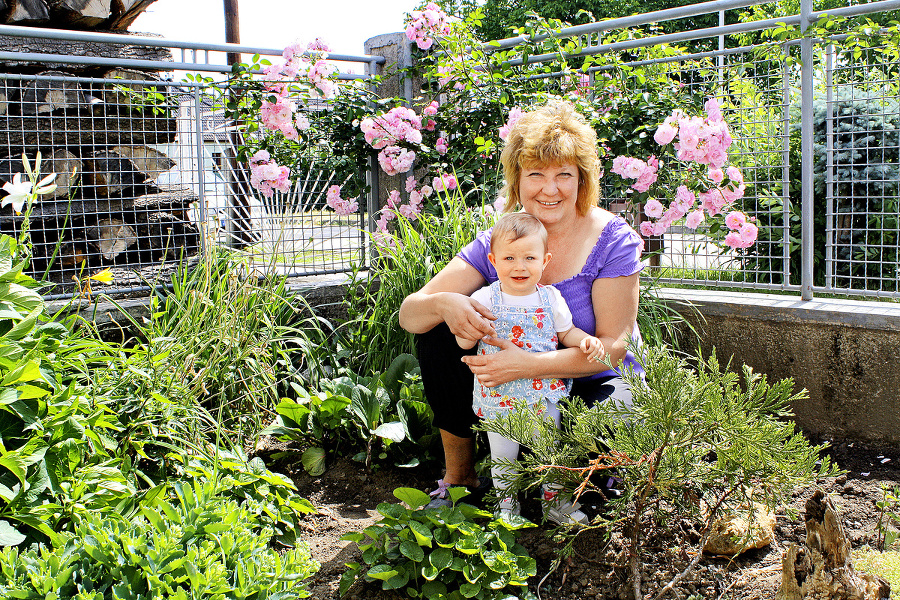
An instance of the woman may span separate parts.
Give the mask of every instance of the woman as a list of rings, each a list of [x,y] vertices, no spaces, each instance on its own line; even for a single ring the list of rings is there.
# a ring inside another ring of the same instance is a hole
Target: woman
[[[520,209],[537,217],[548,231],[548,249],[552,256],[540,283],[555,285],[570,306],[575,326],[599,337],[614,367],[625,362],[641,370],[627,348],[629,339],[640,340],[636,324],[643,240],[620,218],[598,207],[600,166],[596,148],[596,133],[568,103],[554,102],[522,116],[508,136],[501,158],[506,184],[506,211]],[[591,404],[610,399],[631,406],[631,393],[622,378],[603,364],[588,360],[580,348],[566,348],[544,353],[533,353],[520,349],[509,340],[498,339],[491,323],[495,318],[488,308],[469,297],[477,289],[498,279],[487,258],[490,248],[490,231],[482,232],[421,289],[407,297],[401,306],[399,318],[402,328],[417,334],[423,385],[444,445],[446,471],[432,506],[448,505],[446,486],[465,486],[479,494],[488,487],[475,473],[471,372],[488,388],[520,378],[575,378],[571,393]],[[454,335],[474,341],[482,339],[500,348],[499,352],[478,357],[459,350]]]

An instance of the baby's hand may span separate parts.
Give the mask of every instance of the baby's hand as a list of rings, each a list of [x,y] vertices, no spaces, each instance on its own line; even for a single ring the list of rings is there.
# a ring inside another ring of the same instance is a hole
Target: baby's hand
[[[583,338],[579,345],[581,350],[588,355],[588,360],[597,362],[602,361],[605,356],[605,349],[600,339],[593,336],[588,336]]]

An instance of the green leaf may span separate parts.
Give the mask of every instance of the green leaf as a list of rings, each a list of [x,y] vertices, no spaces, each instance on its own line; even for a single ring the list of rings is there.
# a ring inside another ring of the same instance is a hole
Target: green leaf
[[[421,546],[411,541],[402,541],[399,547],[401,554],[402,554],[414,562],[419,563],[424,560],[424,551]]]
[[[317,447],[311,447],[304,451],[301,457],[301,461],[308,474],[315,477],[321,475],[325,472],[326,452],[323,448]]]
[[[476,583],[462,583],[459,589],[460,593],[466,598],[472,598],[477,596],[481,591],[481,586]]]
[[[406,504],[410,509],[415,510],[427,504],[430,500],[430,496],[419,489],[402,487],[394,490],[393,495]]]
[[[387,580],[399,574],[397,571],[388,565],[384,564],[377,564],[368,570],[367,576],[374,579]]]
[[[22,534],[9,523],[4,520],[0,520],[0,546],[16,546],[22,543],[26,538],[26,536]]]
[[[429,556],[429,561],[433,566],[439,570],[443,570],[450,566],[453,555],[451,550],[443,547],[437,547]]]
[[[418,545],[431,548],[433,535],[431,530],[424,524],[417,521],[410,521],[409,526],[410,529],[416,538]]]
[[[403,425],[400,421],[392,421],[394,422],[384,423],[376,428],[373,433],[380,437],[389,439],[395,442],[402,442],[405,438],[405,433]]]

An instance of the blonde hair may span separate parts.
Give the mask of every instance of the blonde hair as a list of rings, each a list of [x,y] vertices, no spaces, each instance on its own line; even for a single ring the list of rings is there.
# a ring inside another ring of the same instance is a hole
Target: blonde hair
[[[538,235],[543,244],[544,252],[548,249],[548,234],[544,226],[538,218],[528,213],[522,212],[506,213],[498,219],[492,230],[490,244],[491,252],[494,252],[495,242],[502,241],[510,243],[527,236]]]
[[[597,137],[595,132],[569,102],[553,101],[537,109],[522,115],[510,132],[501,155],[505,179],[504,193],[506,198],[504,211],[509,212],[521,205],[519,194],[519,180],[523,168],[529,168],[573,164],[578,168],[579,182],[576,209],[580,216],[586,215],[590,207],[597,204],[599,196],[599,181],[600,165],[597,149]]]

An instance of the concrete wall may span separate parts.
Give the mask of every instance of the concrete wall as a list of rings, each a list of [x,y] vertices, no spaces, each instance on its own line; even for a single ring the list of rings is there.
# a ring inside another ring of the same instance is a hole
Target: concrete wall
[[[699,346],[707,356],[714,347],[720,363],[732,359],[733,365],[747,364],[770,380],[793,377],[797,389],[806,388],[810,398],[793,406],[798,426],[812,435],[876,441],[900,444],[900,303],[818,299],[805,302],[795,296],[666,289],[662,297],[677,302],[676,307],[700,332]],[[696,351],[698,343],[690,343],[685,350]]]

